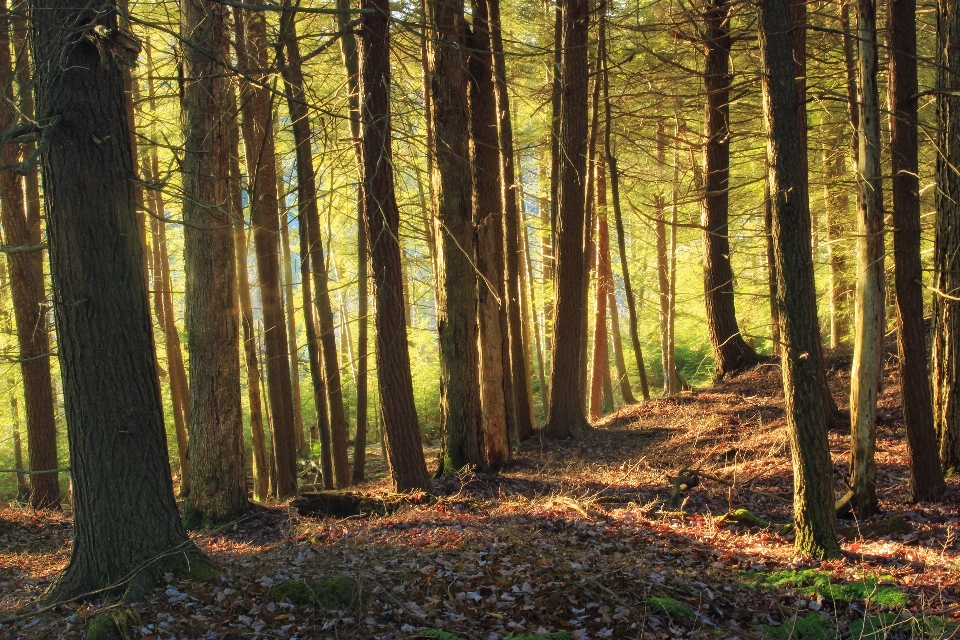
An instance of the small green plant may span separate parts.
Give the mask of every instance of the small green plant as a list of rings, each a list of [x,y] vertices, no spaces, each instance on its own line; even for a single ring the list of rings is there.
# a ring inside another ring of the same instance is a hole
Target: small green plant
[[[338,576],[324,579],[306,579],[281,583],[270,588],[266,594],[277,601],[286,598],[295,605],[301,606],[311,604],[327,610],[359,608],[367,598],[355,579],[344,576]]]
[[[686,605],[672,598],[664,596],[652,596],[647,599],[647,604],[650,609],[657,612],[666,614],[671,617],[686,619],[691,621],[696,619],[695,613]]]
[[[93,617],[86,629],[86,638],[90,640],[129,640],[132,636],[131,629],[141,625],[141,617],[137,610],[125,607],[117,609],[110,609],[99,613]]]
[[[835,632],[828,618],[821,615],[816,614],[785,622],[781,626],[764,625],[764,636],[776,640],[832,640],[835,636]],[[855,633],[853,637],[858,637]]]
[[[813,569],[799,571],[781,571],[755,574],[746,578],[746,583],[768,588],[791,588],[798,593],[805,595],[819,595],[836,601],[846,601],[865,600],[874,604],[890,608],[904,607],[907,603],[907,595],[895,586],[883,584],[892,580],[891,576],[868,575],[857,581],[846,583],[834,583],[830,573]]]

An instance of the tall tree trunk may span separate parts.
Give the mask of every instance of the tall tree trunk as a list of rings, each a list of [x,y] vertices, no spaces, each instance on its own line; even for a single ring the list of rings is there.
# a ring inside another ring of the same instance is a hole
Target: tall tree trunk
[[[611,271],[609,261],[609,233],[606,221],[605,211],[597,205],[597,248],[596,305],[594,340],[593,367],[590,410],[592,419],[597,419],[604,413],[612,411],[613,401],[607,333],[607,303],[612,283],[609,273]],[[598,158],[596,169],[597,174],[602,171],[602,165]]]
[[[231,218],[221,205],[229,200],[230,139],[227,116],[235,112],[231,99],[230,82],[218,60],[228,56],[228,37],[225,24],[227,9],[203,0],[188,0],[184,5],[183,35],[200,46],[184,48],[184,82],[182,125],[185,149],[182,173],[184,196],[187,331],[190,368],[191,416],[189,426],[191,491],[184,506],[184,521],[195,524],[226,521],[245,511],[247,504],[240,383],[236,273]]]
[[[655,195],[655,229],[659,298],[659,313],[661,352],[661,360],[664,382],[664,394],[669,397],[676,393],[675,384],[676,378],[670,366],[671,358],[668,326],[670,314],[670,262],[667,251],[666,217],[666,200],[662,192]],[[666,166],[666,136],[663,122],[658,120],[656,136],[657,172],[658,180],[661,185],[665,182]]]
[[[824,150],[824,164],[827,168],[827,178],[824,184],[825,225],[827,236],[827,259],[829,270],[829,307],[830,349],[837,349],[848,330],[842,309],[848,290],[844,274],[847,259],[845,250],[837,245],[844,235],[844,229],[841,221],[847,213],[849,201],[846,188],[842,186],[836,189],[836,182],[842,178],[844,173],[845,159],[843,138],[841,133],[831,148]]]
[[[519,210],[519,239],[520,249],[518,254],[519,260],[521,327],[521,336],[523,341],[524,353],[523,363],[524,367],[524,376],[528,379],[527,390],[527,404],[530,410],[530,420],[532,425],[536,423],[534,404],[532,378],[532,345],[530,327],[531,321],[528,284],[527,285],[528,275],[529,247],[526,224],[526,202],[523,189],[522,170],[521,165],[520,178],[517,183]]]
[[[741,336],[736,317],[729,237],[729,96],[732,79],[729,69],[731,38],[729,24],[730,3],[726,0],[711,0],[704,14],[704,45],[706,52],[704,79],[706,98],[704,161],[704,186],[702,203],[704,252],[704,275],[707,327],[715,362],[715,379],[750,368],[760,361],[757,355]]]
[[[565,0],[563,7],[562,51],[561,72],[563,85],[561,111],[560,157],[559,179],[560,191],[558,218],[556,316],[550,388],[550,406],[545,433],[553,437],[580,438],[589,427],[584,415],[583,398],[580,387],[580,351],[583,338],[582,307],[586,302],[581,282],[584,271],[584,234],[587,157],[587,84],[588,80],[587,43],[589,8],[586,0]]]
[[[504,278],[504,211],[500,195],[500,157],[497,133],[497,120],[487,7],[485,0],[473,0],[473,28],[466,42],[471,50],[469,58],[470,151],[471,155],[473,216],[477,223],[477,268],[480,279],[478,288],[479,354],[483,434],[486,463],[493,467],[501,466],[510,460],[509,433],[516,433],[513,380]]]
[[[130,597],[138,597],[166,567],[185,564],[189,557],[195,567],[202,556],[186,535],[174,500],[154,351],[133,184],[135,162],[130,152],[120,60],[133,39],[117,30],[117,6],[111,2],[52,2],[33,0],[31,12],[46,16],[32,25],[34,60],[58,60],[61,64],[39,65],[36,76],[37,122],[44,127],[44,147],[41,153],[56,323],[70,455],[74,505],[74,536],[69,564],[44,596],[48,601],[60,601],[111,585],[145,567],[125,588]],[[102,29],[90,29],[91,16]],[[95,43],[80,34],[94,34]]]
[[[819,347],[819,337],[813,264],[810,242],[810,215],[807,194],[807,177],[801,160],[802,146],[796,115],[798,98],[791,59],[789,0],[763,0],[760,4],[760,44],[765,98],[764,109],[768,132],[768,159],[775,260],[776,264],[778,317],[783,342],[781,356],[786,413],[791,436],[794,483],[795,546],[798,553],[819,558],[840,556],[836,538],[832,469],[817,359],[809,357]]]
[[[283,266],[282,277],[284,296],[284,302],[287,325],[288,352],[290,357],[291,381],[295,430],[297,438],[298,451],[304,458],[309,456],[309,446],[304,427],[301,403],[301,392],[299,362],[299,352],[297,341],[292,262],[289,234],[289,222],[286,211],[286,207],[282,207],[281,233],[280,240]]]
[[[946,473],[960,472],[960,353],[955,339],[960,335],[960,266],[960,121],[960,76],[956,71],[960,66],[960,7],[952,0],[939,0],[937,24],[937,118],[938,122],[937,153],[936,229],[935,234],[934,285],[936,292],[934,300],[933,380],[934,420],[939,440],[941,465]]]
[[[399,215],[394,188],[389,100],[390,76],[389,22],[390,12],[388,0],[361,0],[360,8],[370,11],[363,16],[360,32],[360,86],[363,97],[361,116],[361,138],[363,157],[363,177],[364,211],[372,261],[376,306],[377,367],[383,426],[383,444],[395,491],[432,490],[432,484],[426,470],[414,398],[402,298],[400,248],[398,243]]]
[[[555,265],[553,243],[554,239],[551,218],[550,197],[541,197],[539,214],[541,226],[541,288],[543,292],[542,309],[542,341],[544,352],[544,374],[548,381],[550,377],[551,363],[549,359],[552,355],[552,330],[554,315],[554,282]],[[549,389],[545,384],[541,390],[544,415],[548,412]],[[545,182],[542,175],[546,171],[545,162],[541,166],[541,183]]]
[[[16,469],[24,469],[18,402],[18,398],[14,392],[12,382],[8,388],[10,400],[12,419],[12,433],[14,456],[14,465]],[[16,475],[18,489],[17,500],[25,499],[31,492],[28,477],[25,473],[19,472]]]
[[[7,254],[25,401],[30,469],[35,472],[58,469],[56,427],[49,355],[50,351],[45,298],[42,255],[39,250]],[[0,151],[0,217],[7,246],[18,247],[39,244],[39,220],[31,220],[25,207],[24,189],[16,169],[18,162],[18,147],[7,143]],[[10,51],[10,21],[5,6],[0,6],[0,84],[3,88],[3,99],[0,105],[0,127],[5,131],[17,124],[18,116],[13,90],[14,74]],[[36,509],[60,507],[59,474],[53,472],[32,475],[31,505]]]
[[[881,382],[885,295],[882,178],[880,156],[880,114],[878,100],[877,75],[876,6],[874,0],[858,0],[857,11],[859,137],[858,164],[859,195],[858,200],[857,277],[857,311],[850,393],[851,429],[851,484],[855,495],[859,518],[867,518],[877,509],[875,456],[876,436],[875,425],[878,388]]]
[[[531,309],[524,307],[524,316],[530,318],[533,327],[537,362],[537,370],[539,385],[539,391],[544,415],[546,415],[547,405],[546,364],[544,358],[543,342],[540,323],[537,316],[537,308],[534,284],[535,280],[532,266],[528,226],[522,221],[522,229],[524,246],[523,263],[521,274],[525,276],[526,282],[522,282],[522,288],[528,290]],[[540,198],[541,207],[545,198]]]
[[[523,342],[520,291],[520,230],[519,226],[520,210],[517,199],[517,182],[514,165],[513,130],[506,73],[499,0],[486,0],[489,16],[490,49],[493,53],[494,89],[498,122],[501,174],[501,188],[505,234],[505,251],[506,300],[509,319],[509,333],[513,391],[516,413],[517,435],[522,442],[532,435],[534,425],[529,390],[529,366],[525,366],[526,359]]]
[[[917,384],[901,384],[901,396],[910,462],[911,500],[932,500],[940,497],[946,489],[940,466],[933,419],[931,386],[922,382],[929,380],[926,353],[926,335],[923,316],[923,276],[920,257],[921,241],[917,124],[916,0],[893,0],[889,5],[887,19],[889,62],[889,95],[893,205],[895,279],[901,380],[917,381]]]
[[[293,413],[293,404],[287,334],[280,283],[280,257],[279,252],[280,226],[272,116],[272,93],[264,83],[270,82],[264,70],[268,67],[265,17],[256,11],[238,11],[236,17],[238,65],[246,77],[241,83],[242,128],[249,179],[251,221],[254,231],[254,245],[264,326],[264,342],[269,403],[272,418],[273,444],[278,476],[275,492],[280,499],[297,495],[296,461],[297,443]]]
[[[319,326],[328,405],[330,414],[331,450],[335,487],[344,487],[350,485],[350,473],[347,446],[347,431],[332,309],[328,285],[328,278],[320,229],[320,221],[316,195],[315,174],[313,166],[309,115],[304,94],[304,81],[295,23],[295,12],[285,12],[285,25],[282,52],[286,58],[280,58],[287,93],[288,105],[293,126],[297,157],[298,185],[298,205],[306,216],[315,304]]]

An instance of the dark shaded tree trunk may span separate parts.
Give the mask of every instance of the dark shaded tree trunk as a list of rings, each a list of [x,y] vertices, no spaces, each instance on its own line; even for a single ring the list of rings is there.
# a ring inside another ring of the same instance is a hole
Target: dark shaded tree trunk
[[[773,245],[778,287],[776,300],[782,340],[781,357],[786,413],[791,436],[794,483],[795,548],[799,554],[819,558],[840,556],[836,538],[832,468],[817,358],[810,357],[819,347],[819,338],[813,263],[810,242],[810,215],[807,194],[807,177],[801,160],[802,146],[796,114],[798,99],[791,59],[789,0],[761,0],[759,7],[760,44],[765,97],[764,109],[768,132],[768,158]]]
[[[39,65],[36,77],[37,119],[49,141],[40,156],[43,170],[50,260],[69,445],[74,502],[74,536],[69,565],[45,594],[46,600],[57,601],[114,584],[138,568],[145,567],[126,588],[129,598],[139,597],[165,567],[184,564],[192,555],[194,568],[202,556],[186,535],[174,500],[156,366],[133,187],[134,159],[131,155],[119,55],[103,60],[100,47],[129,47],[130,37],[117,31],[117,6],[111,2],[94,3],[35,0],[31,5],[32,14],[46,16],[32,25],[34,60],[58,60],[61,64]],[[79,34],[94,34],[107,42],[93,42]],[[104,29],[90,30],[91,17]]]
[[[389,95],[390,86],[389,7],[387,0],[361,0],[360,7],[369,11],[363,17],[360,32],[360,89],[363,96],[361,115],[361,139],[363,155],[364,210],[373,271],[376,306],[377,367],[382,414],[383,444],[395,491],[432,490],[432,483],[427,473],[413,393],[402,293],[400,251],[398,242],[399,214],[394,190]]]
[[[935,248],[934,265],[934,333],[932,362],[934,421],[939,441],[941,466],[947,474],[960,471],[960,360],[957,338],[960,334],[960,266],[960,121],[960,46],[960,6],[951,0],[939,0],[937,23],[937,110],[938,134]]]
[[[484,466],[477,344],[477,280],[474,268],[476,255],[471,203],[472,185],[469,146],[469,114],[467,100],[467,60],[464,52],[466,26],[463,10],[463,0],[427,0],[426,4],[428,23],[435,36],[428,44],[431,78],[431,102],[434,137],[431,141],[436,165],[432,177],[438,228],[437,232],[438,248],[441,253],[439,276],[437,321],[440,341],[440,410],[444,444],[440,473],[454,473],[466,466]]]
[[[741,336],[736,317],[729,237],[729,95],[732,78],[729,69],[731,39],[728,19],[731,6],[727,0],[711,0],[704,14],[704,45],[706,52],[704,79],[706,98],[704,161],[704,183],[702,201],[704,253],[704,277],[707,327],[715,362],[715,379],[747,369],[760,362],[757,355]]]
[[[586,302],[582,282],[584,270],[584,235],[587,153],[587,84],[588,80],[587,43],[589,8],[586,0],[568,0],[563,4],[562,55],[561,67],[562,85],[559,183],[560,192],[557,222],[557,255],[556,316],[550,388],[550,404],[545,433],[551,437],[580,438],[589,427],[585,417],[580,382],[580,355],[583,336],[583,306]]]
[[[246,510],[247,496],[243,454],[243,426],[240,396],[239,327],[232,220],[222,204],[229,202],[230,138],[226,115],[233,113],[229,81],[219,60],[228,56],[227,9],[204,0],[187,0],[184,4],[183,35],[199,46],[184,48],[184,88],[182,100],[182,126],[184,138],[184,158],[182,166],[186,278],[186,318],[190,372],[191,416],[189,426],[191,491],[183,508],[186,523],[201,524],[230,520]]]
[[[933,500],[940,497],[946,489],[939,461],[933,418],[931,386],[922,382],[929,380],[926,352],[926,334],[923,313],[923,276],[921,264],[921,239],[917,123],[916,0],[893,0],[888,5],[887,23],[889,62],[888,96],[890,119],[893,208],[895,278],[901,381],[916,381],[916,384],[901,384],[901,396],[910,462],[910,487],[912,500]]]
[[[272,420],[272,438],[278,476],[274,491],[280,499],[297,494],[296,460],[297,440],[295,431],[287,334],[280,283],[280,257],[279,250],[280,226],[272,119],[272,93],[266,85],[269,81],[264,70],[268,67],[265,18],[257,12],[236,10],[235,15],[239,67],[249,79],[241,81],[242,126],[250,193],[251,223],[254,230],[254,245],[264,326],[264,342],[269,403]]]
[[[58,469],[57,438],[50,361],[50,346],[46,313],[42,253],[38,250],[7,254],[23,384],[26,415],[29,462],[32,472]],[[40,244],[39,215],[25,207],[24,186],[16,170],[19,149],[14,144],[5,144],[0,151],[0,215],[6,246],[16,247]],[[5,5],[0,5],[0,85],[4,96],[0,104],[0,128],[5,131],[17,124],[18,116],[13,90],[14,72],[10,52],[10,20]],[[59,474],[53,472],[32,475],[30,504],[36,509],[60,507]],[[29,92],[28,86],[20,89]]]

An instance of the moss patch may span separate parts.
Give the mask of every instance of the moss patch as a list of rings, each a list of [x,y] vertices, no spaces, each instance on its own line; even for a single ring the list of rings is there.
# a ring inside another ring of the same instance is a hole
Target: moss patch
[[[763,625],[763,636],[775,640],[831,640],[836,637],[836,632],[827,617],[816,614],[788,621],[779,626]]]
[[[756,526],[764,528],[770,527],[771,523],[756,516],[747,509],[743,508],[734,509],[723,515],[715,518],[716,524],[720,525],[727,524],[737,524],[749,527]]]
[[[892,576],[883,576],[869,575],[857,581],[846,583],[834,583],[830,573],[813,569],[799,571],[780,571],[768,573],[763,572],[746,576],[745,583],[768,588],[789,588],[803,595],[819,595],[833,600],[842,601],[867,600],[875,604],[892,608],[902,607],[906,605],[908,598],[901,590],[894,586],[885,583],[892,580]]]
[[[131,629],[141,626],[141,618],[139,612],[134,609],[124,607],[113,609],[99,613],[92,618],[86,630],[86,640],[130,640],[132,636]]]
[[[338,576],[324,579],[308,579],[286,582],[275,585],[268,590],[268,596],[279,601],[285,598],[294,604],[301,606],[311,604],[327,610],[346,609],[358,609],[366,600],[366,595],[356,580],[345,576]]]
[[[695,613],[686,605],[672,598],[664,596],[652,596],[647,599],[648,609],[658,613],[664,613],[671,617],[680,618],[692,621],[696,619]]]

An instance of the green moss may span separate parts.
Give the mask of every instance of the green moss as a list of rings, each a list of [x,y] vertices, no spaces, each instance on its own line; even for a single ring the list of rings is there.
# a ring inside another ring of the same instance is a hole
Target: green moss
[[[681,618],[689,620],[695,620],[696,616],[692,610],[686,605],[672,598],[664,596],[652,596],[647,599],[648,608],[655,612],[664,613],[671,617]]]
[[[756,516],[747,509],[743,508],[734,509],[723,515],[715,518],[716,524],[723,524],[734,523],[750,527],[757,526],[764,528],[770,527],[771,523]]]
[[[301,606],[311,604],[327,610],[360,608],[367,598],[356,580],[345,576],[337,576],[323,579],[308,579],[286,582],[275,585],[268,590],[268,596],[278,601],[287,598],[290,602]]]
[[[819,615],[811,615],[795,620],[788,621],[779,626],[763,625],[763,635],[774,640],[831,640],[836,637],[836,633],[827,617]]]
[[[892,576],[883,576],[869,575],[857,581],[846,583],[834,583],[830,573],[813,569],[807,569],[800,571],[780,571],[768,573],[763,572],[747,576],[746,583],[769,588],[790,588],[801,594],[808,595],[819,595],[833,600],[844,601],[865,600],[878,605],[893,608],[906,606],[907,596],[895,586],[883,584],[892,580]]]
[[[116,609],[112,609],[99,613],[92,618],[86,630],[86,640],[129,640],[133,637],[130,629],[141,626],[141,617],[137,610],[124,607]]]

